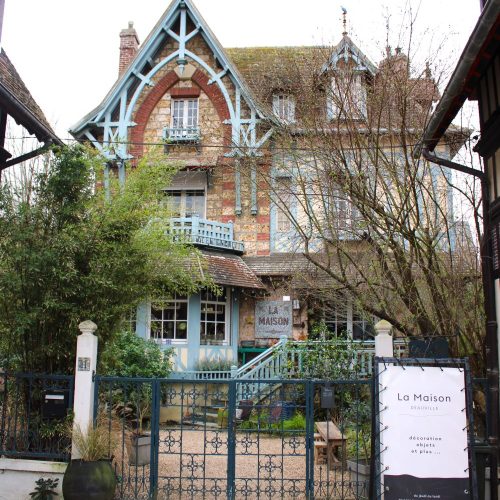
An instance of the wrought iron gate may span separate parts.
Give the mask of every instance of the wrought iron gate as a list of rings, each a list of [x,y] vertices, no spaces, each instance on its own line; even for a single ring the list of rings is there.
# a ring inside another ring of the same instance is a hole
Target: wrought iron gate
[[[120,436],[119,444],[114,446],[114,464],[119,481],[118,498],[196,499],[360,499],[367,498],[368,479],[348,470],[346,458],[361,458],[365,445],[369,446],[371,380],[322,381],[302,380],[265,380],[261,381],[221,380],[126,379],[122,378],[96,377],[96,407],[108,424],[110,435],[118,428]],[[140,424],[139,420],[144,413],[148,415],[151,446],[146,463],[136,457],[130,439]],[[148,403],[150,410],[143,412]]]

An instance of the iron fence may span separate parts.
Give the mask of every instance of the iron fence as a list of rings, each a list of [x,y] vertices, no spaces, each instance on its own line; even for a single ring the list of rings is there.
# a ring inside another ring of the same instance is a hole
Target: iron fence
[[[69,460],[71,442],[68,431],[74,394],[74,376],[25,373],[8,373],[2,372],[0,376],[0,454],[12,458],[32,458],[62,461]]]
[[[96,417],[105,423],[109,433],[110,451],[118,479],[117,499],[144,499],[154,497],[165,499],[309,499],[318,498],[367,499],[369,479],[355,463],[370,453],[370,439],[372,382],[368,380],[317,381],[313,380],[252,380],[252,391],[245,387],[249,382],[238,380],[128,379],[96,376]],[[147,427],[142,443],[136,436]]]

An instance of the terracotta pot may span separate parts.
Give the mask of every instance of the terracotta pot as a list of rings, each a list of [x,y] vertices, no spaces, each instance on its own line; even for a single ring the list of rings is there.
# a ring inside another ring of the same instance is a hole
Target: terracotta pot
[[[63,494],[65,500],[112,500],[114,496],[116,485],[116,477],[110,461],[106,460],[87,462],[80,460],[72,460],[68,465],[63,478],[62,488]]]

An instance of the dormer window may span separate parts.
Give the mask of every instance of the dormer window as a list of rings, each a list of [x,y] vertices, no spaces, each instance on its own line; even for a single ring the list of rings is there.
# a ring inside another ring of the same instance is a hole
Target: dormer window
[[[343,74],[339,72],[334,74],[331,83],[331,90],[327,98],[327,110],[329,119],[362,119],[367,117],[367,106],[366,102],[367,96],[365,83],[362,73],[357,73]]]
[[[273,94],[273,112],[275,116],[289,123],[295,122],[295,100],[292,95],[283,93]]]

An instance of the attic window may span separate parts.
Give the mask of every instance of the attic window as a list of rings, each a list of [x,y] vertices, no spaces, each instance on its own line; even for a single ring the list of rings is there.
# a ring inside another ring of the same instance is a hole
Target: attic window
[[[289,123],[295,122],[295,100],[292,95],[283,93],[273,94],[273,112],[275,116]]]
[[[331,86],[331,90],[327,98],[327,110],[329,119],[361,119],[366,118],[367,114],[366,96],[366,88],[362,73],[353,73],[347,74],[337,73],[332,77]]]

